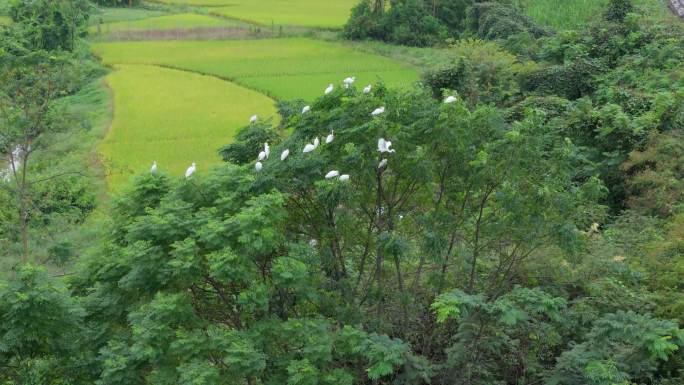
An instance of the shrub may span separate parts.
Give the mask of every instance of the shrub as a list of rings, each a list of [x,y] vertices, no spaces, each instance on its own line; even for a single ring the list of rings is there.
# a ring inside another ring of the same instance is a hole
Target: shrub
[[[624,21],[626,15],[634,10],[634,7],[631,0],[610,0],[609,6],[604,15],[605,19],[610,21],[619,22]]]
[[[548,31],[536,25],[530,18],[523,14],[514,6],[509,4],[493,2],[484,2],[475,4],[469,9],[465,23],[467,32],[480,38],[489,40],[498,39],[504,39],[515,34],[528,33],[538,38],[549,34]]]

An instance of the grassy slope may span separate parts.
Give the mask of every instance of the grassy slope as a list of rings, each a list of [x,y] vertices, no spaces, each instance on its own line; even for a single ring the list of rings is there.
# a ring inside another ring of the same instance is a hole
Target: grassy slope
[[[111,190],[117,191],[134,173],[147,171],[154,160],[158,161],[160,170],[180,176],[192,162],[197,162],[198,171],[206,170],[207,166],[220,160],[217,154],[218,148],[231,141],[236,130],[246,124],[252,114],[258,114],[264,118],[276,115],[273,101],[263,95],[217,78],[151,66],[121,65],[107,78],[115,94],[115,111],[113,124],[100,149],[109,173],[108,180]]]
[[[113,32],[132,31],[169,30],[180,29],[207,28],[228,27],[242,26],[242,23],[225,19],[204,15],[188,13],[168,15],[128,21],[122,21],[102,24],[99,29],[103,33]],[[90,26],[90,32],[94,33],[98,30],[98,26]]]
[[[330,83],[338,84],[347,76],[358,76],[357,84],[365,84],[381,79],[392,86],[407,85],[418,79],[418,69],[384,57],[355,50],[344,45],[302,38],[285,39],[220,41],[181,41],[106,43],[94,45],[94,50],[108,64],[156,64],[189,70],[235,80],[236,82],[282,99],[292,99],[301,98],[310,100],[322,93],[324,88]]]
[[[78,178],[88,179],[88,183],[92,185],[101,196],[105,192],[101,167],[98,165],[96,147],[104,136],[111,119],[111,95],[103,80],[98,80],[89,84],[76,94],[62,99],[63,105],[69,113],[77,117],[78,124],[65,132],[52,136],[49,141],[53,143],[49,152],[39,151],[34,154],[33,164],[49,164],[49,175],[61,174],[74,175],[78,173]],[[94,228],[90,226],[77,224],[67,221],[53,223],[49,226],[31,229],[31,242],[32,252],[36,259],[47,265],[51,272],[60,273],[64,271],[46,261],[47,249],[59,241],[75,245],[74,256],[79,255],[78,251],[91,246],[98,238],[93,236]],[[7,246],[7,250],[0,251],[0,276],[9,271],[11,266],[16,262],[16,258],[6,258],[7,252],[19,255],[19,244]]]
[[[568,28],[576,28],[586,23],[601,17],[608,3],[608,0],[565,0],[561,1],[555,0],[516,0],[522,6],[531,17],[541,24],[561,29]],[[652,14],[666,16],[668,12],[666,0],[635,0],[634,3],[640,9]]]

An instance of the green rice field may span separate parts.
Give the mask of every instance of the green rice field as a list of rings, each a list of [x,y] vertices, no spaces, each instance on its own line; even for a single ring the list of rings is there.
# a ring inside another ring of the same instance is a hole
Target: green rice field
[[[205,41],[171,41],[102,43],[94,45],[94,51],[107,64],[148,64],[166,66],[221,77],[280,99],[301,99],[311,100],[320,95],[329,83],[339,84],[346,76],[357,76],[357,85],[363,85],[380,80],[391,86],[405,86],[417,80],[419,76],[417,68],[379,55],[358,51],[340,44],[302,38],[282,39]]]
[[[202,15],[190,13],[183,13],[181,14],[167,15],[127,21],[122,21],[107,23],[97,26],[90,26],[91,33],[95,33],[98,31],[102,33],[116,32],[135,31],[169,30],[184,29],[207,28],[234,27],[241,26],[245,24],[235,21],[206,15]]]
[[[350,10],[357,4],[358,0],[230,0],[162,0],[166,3],[212,7],[211,11],[218,14],[263,25],[292,25],[325,28],[339,28],[345,24],[350,14]]]
[[[277,116],[273,100],[259,93],[213,77],[176,70],[144,65],[117,65],[107,80],[114,93],[114,118],[109,132],[99,148],[108,175],[107,182],[111,191],[116,191],[130,179],[131,175],[148,170],[153,161],[158,161],[160,171],[180,176],[192,162],[196,162],[199,173],[220,161],[216,151],[222,146],[231,142],[236,130],[246,125],[252,114],[257,114],[264,119]]]
[[[118,8],[100,8],[94,11],[89,20],[90,24],[94,25],[102,23],[115,23],[127,21],[141,20],[143,19],[160,16],[167,14],[166,12],[158,10],[152,10],[137,8],[129,8],[122,7]]]

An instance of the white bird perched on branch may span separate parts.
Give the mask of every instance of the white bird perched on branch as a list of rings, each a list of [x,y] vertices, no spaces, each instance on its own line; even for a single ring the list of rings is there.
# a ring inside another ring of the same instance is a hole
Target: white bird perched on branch
[[[265,151],[261,151],[258,156],[258,161],[263,161],[266,157],[266,153]]]
[[[311,109],[310,106],[306,105],[308,106],[304,106],[302,110],[302,114],[306,114],[306,113],[310,112]]]
[[[325,143],[328,144],[332,143],[334,139],[334,130],[331,130],[331,132],[326,138]]]
[[[377,116],[385,112],[385,107],[378,107],[380,108],[376,108],[371,114],[373,116]]]
[[[333,84],[329,84],[329,85],[325,90],[325,95],[327,95],[333,92],[334,88]]]
[[[258,118],[258,116],[257,115],[253,115],[250,119],[250,123],[252,123],[252,124],[257,122]]]
[[[344,182],[350,181],[349,180],[350,176],[348,174],[344,174],[339,176],[339,181]]]
[[[320,141],[318,137],[316,137],[313,142],[314,148],[316,148],[320,145]]]
[[[260,162],[256,162],[255,167],[255,168],[257,172],[262,170],[263,166],[264,165]]]
[[[194,174],[196,170],[196,164],[193,162],[191,166],[187,169],[185,173],[185,177],[188,178]]]
[[[369,85],[367,86],[363,89],[363,93],[365,94],[369,94],[371,92],[372,88],[372,87],[373,86]]]
[[[454,96],[448,96],[444,101],[445,104],[449,104],[454,102],[458,99]]]
[[[348,88],[355,82],[356,78],[357,77],[348,77],[343,80],[343,81],[345,88]]]
[[[315,150],[315,146],[312,144],[308,144],[304,147],[303,152],[303,153],[307,153],[311,152]]]
[[[267,159],[270,155],[270,147],[268,143],[266,143],[268,142],[264,143],[264,151]]]
[[[153,173],[153,175],[157,173],[157,168],[158,170],[157,163],[155,160],[152,165],[150,171],[152,175]]]
[[[287,149],[282,152],[280,157],[281,161],[284,161],[289,155],[291,150]]]
[[[383,138],[378,139],[378,151],[382,153],[388,152],[389,153],[393,153],[396,151],[390,148],[392,144],[392,142],[391,141],[387,141]]]
[[[334,170],[330,171],[325,175],[326,180],[327,179],[329,179],[337,177],[340,175],[339,172],[340,171]]]
[[[388,162],[388,160],[386,159],[382,159],[378,166],[378,169],[382,169],[387,166]]]

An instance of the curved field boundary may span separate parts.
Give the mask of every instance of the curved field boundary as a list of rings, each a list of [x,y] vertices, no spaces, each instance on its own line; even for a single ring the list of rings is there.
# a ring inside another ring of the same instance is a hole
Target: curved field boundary
[[[148,65],[117,65],[112,73],[106,79],[114,93],[114,117],[111,128],[99,148],[106,171],[110,191],[117,191],[133,174],[147,171],[154,160],[158,162],[160,171],[182,176],[184,171],[192,162],[196,162],[199,171],[206,170],[208,166],[221,162],[216,150],[231,142],[237,130],[247,124],[251,115],[257,114],[264,119],[277,116],[273,100],[259,93],[213,77]]]
[[[94,45],[94,51],[107,64],[150,64],[185,70],[220,77],[259,91],[277,99],[302,99],[311,100],[321,94],[329,83],[338,84],[347,76],[357,76],[357,86],[381,80],[391,86],[408,86],[419,78],[417,68],[385,57],[356,50],[340,44],[302,38],[278,39],[205,41],[171,41],[103,43]]]

